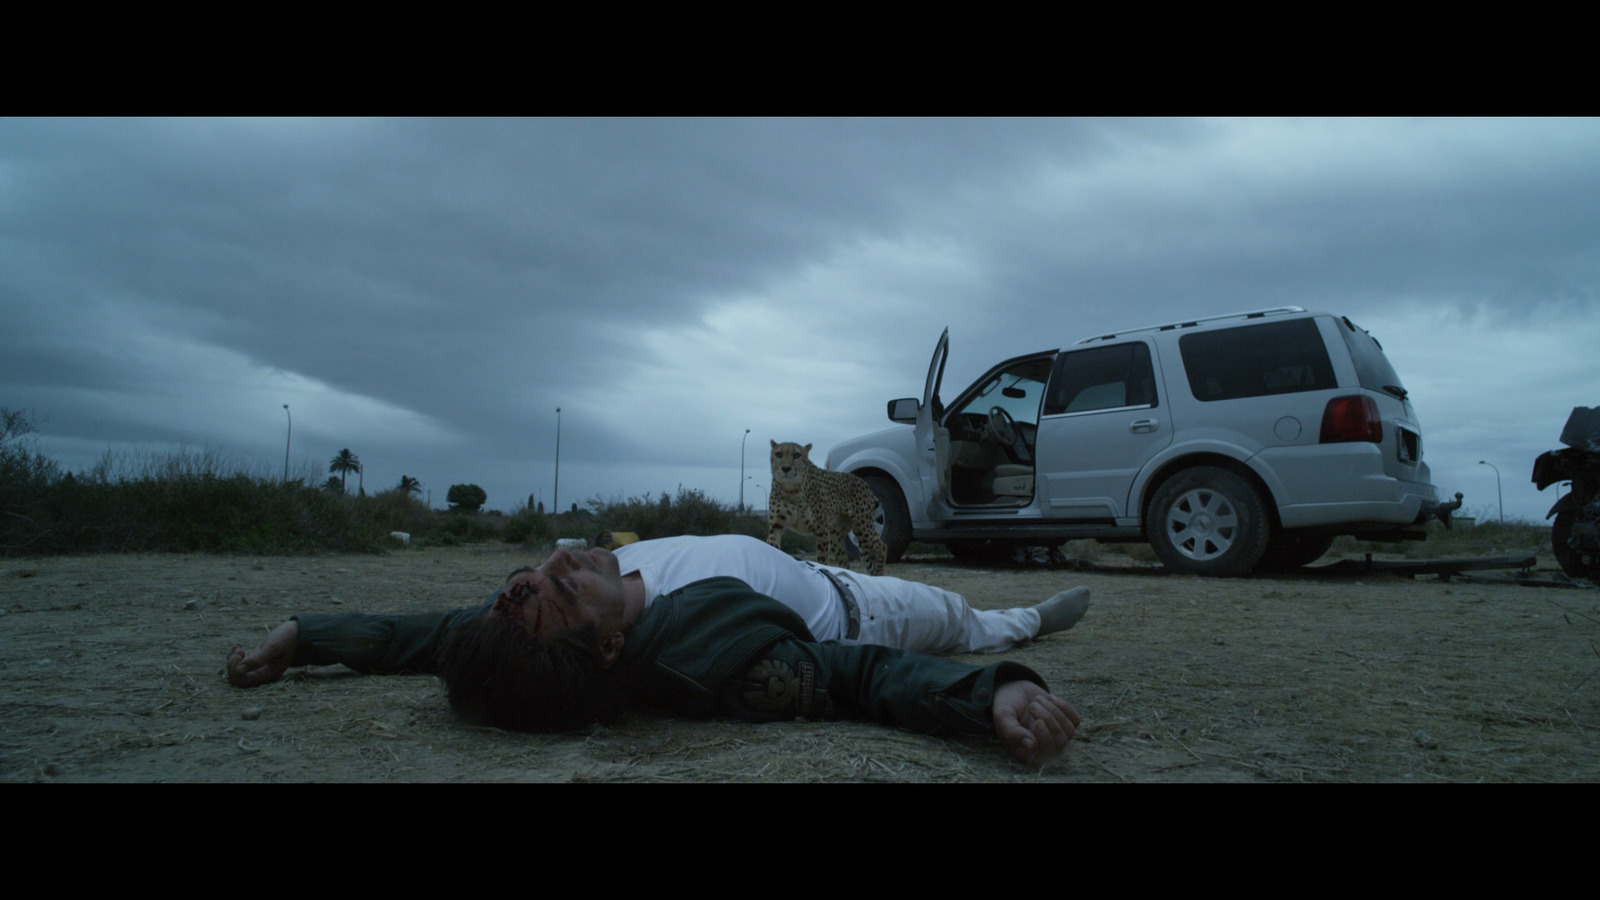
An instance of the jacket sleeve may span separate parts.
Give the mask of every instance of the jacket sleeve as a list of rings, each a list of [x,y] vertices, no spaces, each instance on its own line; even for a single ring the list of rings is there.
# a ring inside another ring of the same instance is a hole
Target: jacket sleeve
[[[835,718],[866,719],[928,733],[948,732],[993,734],[992,705],[995,689],[1011,681],[1026,680],[1048,689],[1040,675],[1015,662],[1001,662],[982,668],[944,659],[881,646],[783,640],[769,646],[736,676],[724,683],[718,691],[719,714],[748,719]]]
[[[482,614],[487,605],[454,611],[418,614],[405,616],[356,614],[294,616],[299,628],[294,666],[342,664],[364,674],[438,674],[438,657],[452,629],[462,622]]]

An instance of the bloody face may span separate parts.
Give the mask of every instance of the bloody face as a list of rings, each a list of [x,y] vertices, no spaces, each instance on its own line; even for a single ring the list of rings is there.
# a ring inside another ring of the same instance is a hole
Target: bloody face
[[[602,634],[621,629],[623,616],[623,587],[617,559],[608,550],[598,549],[583,551],[557,550],[538,569],[524,569],[512,572],[488,615],[517,621],[535,641],[542,643],[591,623],[595,624]]]

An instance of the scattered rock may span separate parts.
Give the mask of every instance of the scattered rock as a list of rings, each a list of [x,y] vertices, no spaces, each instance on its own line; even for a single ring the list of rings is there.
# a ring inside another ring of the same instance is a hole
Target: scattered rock
[[[264,710],[259,707],[250,707],[242,711],[241,718],[247,721],[254,721],[260,718]]]
[[[1439,745],[1426,731],[1418,729],[1414,735],[1414,739],[1418,745],[1424,749],[1437,749]]]
[[[190,598],[184,602],[184,608],[190,610],[197,608],[198,604],[198,599]]]

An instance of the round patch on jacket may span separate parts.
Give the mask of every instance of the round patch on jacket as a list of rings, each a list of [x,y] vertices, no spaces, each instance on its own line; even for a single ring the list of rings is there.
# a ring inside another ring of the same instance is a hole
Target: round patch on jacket
[[[779,659],[765,659],[752,666],[743,676],[743,698],[748,707],[755,710],[770,711],[789,710],[794,708],[799,692],[798,680],[794,671],[787,663]]]

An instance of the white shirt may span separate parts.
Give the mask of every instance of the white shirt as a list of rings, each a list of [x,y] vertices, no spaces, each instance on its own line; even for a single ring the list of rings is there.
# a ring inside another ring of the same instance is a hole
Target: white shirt
[[[842,639],[847,623],[843,603],[833,585],[820,571],[757,539],[741,535],[683,536],[632,543],[614,550],[623,576],[636,572],[643,581],[647,606],[653,599],[709,577],[726,576],[739,579],[759,593],[774,598],[799,614],[817,641]]]

